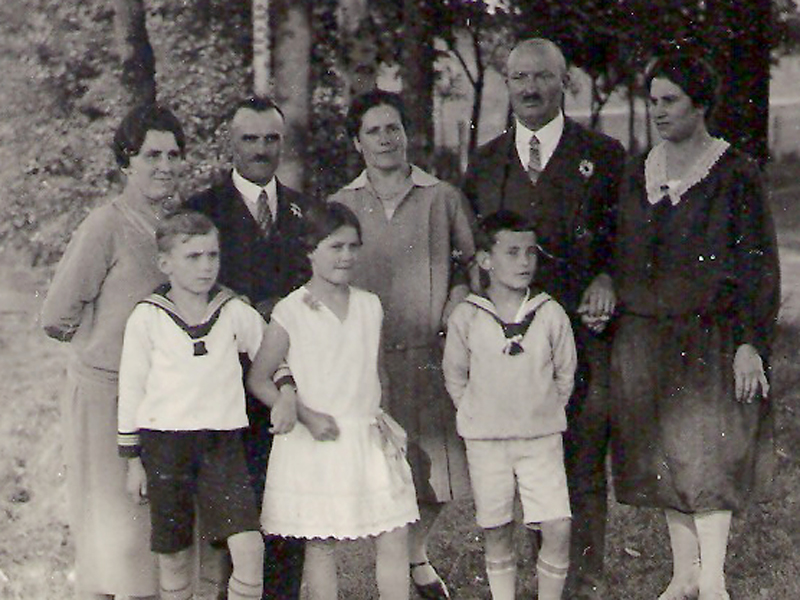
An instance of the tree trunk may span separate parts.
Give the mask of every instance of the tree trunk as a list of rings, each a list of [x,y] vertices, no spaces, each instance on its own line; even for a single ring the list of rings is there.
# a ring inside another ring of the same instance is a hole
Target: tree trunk
[[[347,80],[349,90],[348,99],[376,88],[378,71],[378,52],[375,27],[369,16],[366,0],[339,0],[339,5],[337,13],[337,22],[341,45],[344,51],[344,74]]]
[[[130,106],[148,102],[154,102],[156,98],[155,61],[153,49],[150,43],[146,27],[146,14],[144,0],[114,0],[115,15],[114,22],[115,35],[121,62],[121,82]]]
[[[708,45],[714,49],[713,61],[721,77],[719,101],[712,119],[712,131],[755,158],[763,166],[768,158],[768,126],[770,61],[769,46],[770,0],[715,0],[707,3],[710,22],[731,33],[726,39],[713,40]]]
[[[475,57],[476,73],[473,84],[473,99],[470,124],[470,130],[468,146],[468,157],[472,157],[478,145],[478,140],[480,117],[482,109],[483,93],[485,77],[485,68],[480,47],[480,30],[478,30],[472,38],[473,44],[473,52]]]
[[[635,85],[631,80],[627,86],[628,112],[628,154],[638,154],[638,141],[636,135],[636,108]]]
[[[255,94],[261,96],[269,96],[272,90],[270,18],[269,10],[270,4],[269,0],[252,0],[252,30],[253,38],[252,42],[253,54],[253,89]]]
[[[434,151],[433,99],[435,78],[434,67],[435,56],[434,43],[434,32],[429,13],[419,0],[403,0],[403,22],[404,40],[401,56],[402,93],[411,127],[409,133],[409,159],[423,168],[430,168],[433,163]]]
[[[309,0],[274,0],[272,16],[275,25],[274,68],[275,98],[286,118],[287,128],[279,175],[283,182],[298,189],[305,187],[304,175],[307,158],[308,136],[311,94],[310,83],[311,30]]]

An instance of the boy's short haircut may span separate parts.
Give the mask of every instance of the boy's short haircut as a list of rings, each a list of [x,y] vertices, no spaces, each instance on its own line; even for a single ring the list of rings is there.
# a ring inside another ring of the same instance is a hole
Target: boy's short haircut
[[[481,220],[478,224],[475,239],[476,249],[490,252],[492,248],[497,241],[497,234],[502,231],[521,232],[532,232],[536,236],[536,232],[532,222],[515,212],[503,209],[490,214]]]
[[[186,209],[179,209],[161,219],[156,230],[156,240],[158,252],[163,253],[170,252],[175,245],[175,240],[181,236],[201,236],[213,232],[218,234],[218,230],[210,218],[199,212]]]
[[[362,239],[362,233],[359,220],[353,211],[343,204],[335,202],[316,205],[306,211],[304,215],[304,231],[301,241],[305,252],[310,253],[318,246],[320,242],[342,227],[353,227],[356,231],[360,243]]]

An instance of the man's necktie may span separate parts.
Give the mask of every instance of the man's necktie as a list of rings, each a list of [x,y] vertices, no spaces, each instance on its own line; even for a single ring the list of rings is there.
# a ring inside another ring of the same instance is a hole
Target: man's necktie
[[[536,183],[543,169],[541,162],[540,142],[534,134],[530,139],[529,146],[529,160],[527,170],[528,175],[532,183]]]
[[[273,223],[273,217],[269,206],[267,194],[265,190],[262,190],[257,199],[257,210],[256,219],[262,231],[265,235],[269,233]]]

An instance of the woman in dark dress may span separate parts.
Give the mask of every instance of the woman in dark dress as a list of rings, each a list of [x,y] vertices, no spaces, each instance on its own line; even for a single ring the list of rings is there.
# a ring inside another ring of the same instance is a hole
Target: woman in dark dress
[[[742,508],[768,474],[771,450],[770,407],[765,366],[779,305],[779,271],[774,229],[756,164],[725,141],[711,136],[705,123],[715,99],[715,74],[704,61],[686,55],[658,59],[648,76],[652,117],[663,141],[629,167],[623,182],[618,235],[617,281],[622,308],[612,354],[613,466],[617,499],[626,504],[665,509],[673,556],[673,578],[658,600],[725,599],[724,562],[732,513]]]

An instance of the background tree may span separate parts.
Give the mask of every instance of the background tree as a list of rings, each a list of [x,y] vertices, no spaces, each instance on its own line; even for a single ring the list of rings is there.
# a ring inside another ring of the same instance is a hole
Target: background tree
[[[121,72],[120,79],[127,96],[128,104],[133,105],[141,102],[156,101],[156,86],[155,77],[156,69],[154,53],[149,38],[146,25],[146,13],[144,0],[114,0],[114,21],[116,41],[121,63]]]

